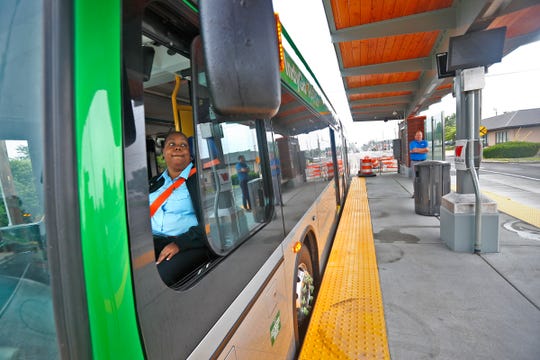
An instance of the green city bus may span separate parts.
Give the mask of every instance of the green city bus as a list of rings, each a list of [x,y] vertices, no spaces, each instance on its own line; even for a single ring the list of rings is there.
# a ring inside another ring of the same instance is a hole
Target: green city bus
[[[347,145],[339,119],[313,74],[274,14],[271,1],[107,0],[3,0],[0,6],[0,319],[0,359],[186,359],[294,358],[305,332],[348,186]],[[172,286],[165,285],[156,269],[148,199],[150,179],[163,171],[162,147],[166,135],[175,129],[188,135],[200,193],[193,205],[202,210],[211,259],[196,266]],[[235,165],[239,155],[244,156],[251,170],[248,184],[252,210],[242,208],[242,195],[237,182]]]

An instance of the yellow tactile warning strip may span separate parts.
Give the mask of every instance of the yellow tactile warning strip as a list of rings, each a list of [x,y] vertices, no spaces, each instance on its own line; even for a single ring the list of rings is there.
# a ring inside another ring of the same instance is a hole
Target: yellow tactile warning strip
[[[507,197],[503,196],[487,191],[482,190],[482,193],[497,202],[498,210],[503,212],[537,227],[540,227],[540,210],[517,202]]]
[[[520,203],[515,201],[510,198],[485,190],[480,190],[484,195],[497,202],[497,208],[498,210],[516,218],[526,222],[537,227],[540,227],[540,210]],[[451,186],[452,191],[456,191],[456,186]]]
[[[320,359],[390,359],[379,279],[371,221],[365,182],[364,178],[354,178],[351,185],[336,234],[333,245],[307,334],[299,358],[307,360]]]

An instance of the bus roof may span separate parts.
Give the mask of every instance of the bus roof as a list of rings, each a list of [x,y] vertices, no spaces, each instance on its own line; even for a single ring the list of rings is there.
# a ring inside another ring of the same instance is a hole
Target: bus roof
[[[274,118],[274,125],[275,131],[281,134],[290,136],[305,133],[330,126],[333,127],[340,125],[335,111],[327,96],[307,63],[298,50],[284,27],[282,25],[285,53],[285,69],[281,72],[282,88],[282,96],[280,109]]]

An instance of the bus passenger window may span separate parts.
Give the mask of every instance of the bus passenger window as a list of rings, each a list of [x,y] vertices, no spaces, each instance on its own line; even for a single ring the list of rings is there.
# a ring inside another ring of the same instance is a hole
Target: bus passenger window
[[[272,204],[270,197],[271,179],[267,157],[264,150],[266,134],[264,120],[240,119],[217,114],[214,110],[208,88],[200,38],[196,38],[192,47],[194,51],[192,58],[193,99],[196,130],[197,156],[199,162],[203,211],[206,222],[209,245],[215,254],[226,255],[245,240],[268,220]],[[240,155],[244,158],[245,167],[249,169],[247,173],[247,188],[241,185],[237,170]],[[244,200],[249,196],[249,204]]]
[[[144,77],[144,112],[146,136],[146,149],[148,178],[150,179],[149,189],[150,221],[156,266],[161,279],[170,287],[182,290],[212,259],[212,255],[207,245],[206,228],[202,212],[199,185],[200,171],[194,157],[193,121],[190,94],[190,62],[182,49],[176,48],[163,38],[163,34],[154,32],[155,28],[147,28],[148,34],[142,36],[143,51],[141,52]],[[157,1],[146,9],[151,13],[161,7]],[[175,44],[180,45],[185,43],[178,38]]]
[[[203,206],[204,214],[210,226],[209,242],[217,254],[224,254],[231,250],[244,240],[248,234],[266,220],[266,207],[270,205],[270,200],[263,185],[263,174],[261,160],[261,154],[257,140],[256,128],[249,122],[240,122],[236,123],[203,123],[198,125],[199,143],[207,146],[199,146],[199,155],[202,165],[202,182]]]
[[[163,155],[166,166],[166,170],[160,175],[151,180],[149,193],[151,223],[157,269],[163,281],[169,286],[173,286],[193,271],[210,260],[210,252],[206,246],[205,231],[202,221],[202,215],[198,205],[197,167],[192,163],[187,136],[180,132],[172,132],[165,139],[163,146]]]

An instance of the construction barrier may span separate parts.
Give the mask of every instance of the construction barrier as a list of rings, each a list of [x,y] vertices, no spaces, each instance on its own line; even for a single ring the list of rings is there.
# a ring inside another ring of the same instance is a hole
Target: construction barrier
[[[306,181],[315,180],[317,180],[321,178],[321,168],[320,164],[311,164],[306,166]]]
[[[329,180],[334,177],[334,162],[326,162],[324,163],[312,163],[306,166],[306,181],[315,180],[321,180],[319,179]],[[340,159],[338,159],[338,167],[339,175],[343,175],[343,161]]]
[[[338,167],[340,177],[342,174],[343,176],[343,161],[342,159],[338,159]]]
[[[326,179],[330,179],[334,177],[334,167],[332,162],[328,162],[327,164],[326,162],[326,167],[327,171],[326,175]]]
[[[358,174],[358,176],[365,177],[372,176],[376,176],[373,172],[373,163],[371,158],[367,157],[366,157],[361,160],[360,166],[360,170]]]
[[[365,156],[361,161],[360,171],[358,172],[358,176],[373,176],[378,173],[383,173],[398,172],[398,162],[393,156],[371,157]]]
[[[397,172],[398,170],[398,161],[391,156],[387,156],[389,157],[381,157],[380,161],[381,163],[381,171],[384,172]]]

